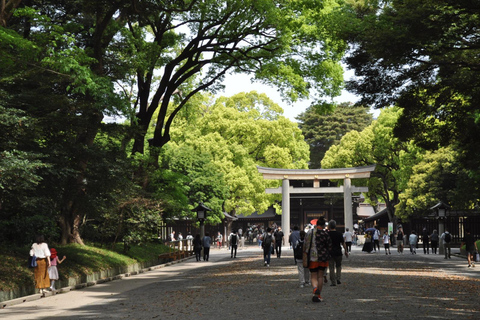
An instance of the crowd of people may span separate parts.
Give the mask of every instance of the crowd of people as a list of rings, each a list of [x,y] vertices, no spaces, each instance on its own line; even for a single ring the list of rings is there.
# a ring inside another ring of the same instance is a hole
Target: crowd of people
[[[404,254],[404,248],[407,244],[412,255],[417,254],[417,250],[421,241],[424,254],[437,254],[440,243],[444,248],[445,259],[451,259],[451,248],[452,236],[448,230],[439,235],[438,230],[433,230],[431,234],[425,226],[419,234],[413,229],[408,236],[405,234],[402,227],[400,225],[397,230],[396,234],[384,232],[383,239],[385,254],[391,254],[390,248],[394,241],[397,247],[398,254]],[[476,243],[468,227],[465,231],[465,235],[461,245],[465,245],[467,256],[468,264],[468,268],[475,267],[475,261],[478,250]],[[380,251],[378,243],[380,232],[375,226],[374,230],[367,230],[364,236],[365,240],[362,250],[369,253]]]
[[[348,258],[351,252],[352,244],[356,244],[358,235],[347,228],[343,234],[336,229],[336,220],[330,220],[327,224],[324,217],[320,217],[314,225],[310,224],[303,230],[299,230],[298,226],[294,226],[288,237],[288,243],[294,254],[294,262],[297,266],[300,287],[313,286],[312,302],[322,302],[321,294],[323,286],[330,280],[330,286],[336,286],[342,284],[342,260],[344,255]],[[384,231],[383,236],[377,227],[365,230],[363,246],[362,250],[369,253],[380,252],[380,241],[387,256],[391,254],[391,247],[395,242],[398,254],[404,254],[404,246],[408,245],[412,255],[417,254],[418,244],[421,239],[424,254],[436,254],[440,243],[444,246],[445,259],[451,259],[451,248],[452,236],[448,230],[439,235],[436,229],[429,233],[426,227],[419,234],[413,229],[409,235],[405,234],[400,224],[396,233]],[[60,259],[55,248],[49,248],[41,234],[32,245],[30,254],[34,268],[35,287],[42,293],[55,290],[55,283],[59,278],[57,265],[65,261],[66,257]],[[247,229],[245,236],[251,244],[255,238],[263,252],[264,267],[270,267],[271,257],[275,253],[277,258],[281,258],[286,239],[281,227],[274,224],[266,229],[254,226]],[[210,250],[211,246],[222,248],[223,244],[223,235],[219,232],[214,239],[207,232],[203,238],[198,234],[194,237],[189,233],[186,238],[192,241],[193,250],[197,261],[209,261]],[[469,229],[465,229],[465,235],[462,243],[465,247],[469,269],[475,266],[475,261],[478,250],[475,240]],[[241,229],[231,231],[226,240],[231,259],[236,259],[238,246],[243,239]],[[172,231],[169,238],[182,240],[183,236]]]

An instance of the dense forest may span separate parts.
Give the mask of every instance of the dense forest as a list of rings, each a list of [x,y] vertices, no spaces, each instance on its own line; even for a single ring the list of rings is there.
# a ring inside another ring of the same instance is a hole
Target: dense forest
[[[386,202],[391,220],[421,212],[441,200],[453,208],[470,209],[477,207],[480,176],[479,132],[480,128],[477,44],[480,6],[469,1],[412,0],[408,1],[234,0],[186,0],[182,1],[104,0],[5,0],[0,2],[0,243],[29,244],[37,233],[43,233],[52,241],[63,244],[89,241],[141,243],[155,237],[159,225],[168,219],[193,217],[191,210],[200,200],[213,210],[206,223],[219,223],[223,212],[247,215],[273,206],[281,214],[278,196],[264,193],[265,188],[277,186],[275,181],[264,181],[255,166],[291,168],[329,168],[378,164],[372,179],[362,182],[371,189],[366,199],[371,203]],[[248,92],[229,97],[217,96],[225,76],[237,73],[247,73],[256,81],[277,87],[286,104],[305,98],[312,104],[294,123],[283,116],[283,108],[261,93]],[[356,105],[332,103],[344,87],[362,98]],[[356,74],[344,83],[342,62]],[[378,119],[372,119],[371,106],[382,110]],[[108,123],[107,116],[122,120]]]

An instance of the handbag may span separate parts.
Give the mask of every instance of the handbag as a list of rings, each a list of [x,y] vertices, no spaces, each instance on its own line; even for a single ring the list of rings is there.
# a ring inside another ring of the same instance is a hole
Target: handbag
[[[28,266],[29,268],[33,268],[37,267],[36,257],[35,255],[28,257]]]
[[[308,268],[310,260],[310,252],[312,245],[314,234],[313,230],[310,244],[308,252],[303,251],[303,257],[302,261],[303,265],[304,268]]]

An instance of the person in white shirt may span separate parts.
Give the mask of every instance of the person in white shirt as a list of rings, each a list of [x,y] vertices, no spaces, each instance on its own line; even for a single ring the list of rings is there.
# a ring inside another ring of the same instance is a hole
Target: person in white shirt
[[[410,250],[412,254],[416,254],[416,248],[418,240],[418,236],[417,236],[415,231],[413,230],[409,236],[409,238]]]
[[[374,252],[376,252],[378,247],[378,251],[380,252],[380,246],[379,242],[380,236],[380,231],[379,231],[377,226],[375,226],[375,231],[373,233],[373,244]]]
[[[349,228],[346,228],[346,232],[343,235],[346,246],[349,253],[351,252],[352,243],[353,239],[353,235],[352,232],[349,231]]]
[[[49,275],[47,271],[51,264],[50,257],[51,253],[43,235],[39,235],[36,239],[36,242],[32,244],[30,252],[31,257],[35,256],[36,261],[37,265],[34,269],[35,287],[39,290],[41,294],[44,294],[46,290],[50,287],[50,280]]]
[[[387,232],[388,231],[385,231],[383,237],[383,242],[385,250],[385,253],[386,255],[391,254],[390,249],[390,237]],[[387,252],[388,250],[388,254]]]
[[[445,230],[444,234],[443,232],[440,238],[444,247],[445,259],[451,259],[451,235],[448,230]]]

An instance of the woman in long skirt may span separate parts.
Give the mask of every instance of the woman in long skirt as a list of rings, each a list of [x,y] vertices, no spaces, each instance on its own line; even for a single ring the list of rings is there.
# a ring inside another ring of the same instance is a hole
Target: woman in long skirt
[[[363,251],[370,253],[373,251],[373,247],[372,238],[370,234],[370,232],[367,232],[365,236],[365,242],[363,247],[362,250]]]
[[[47,244],[45,242],[43,235],[39,235],[36,240],[33,244],[30,251],[30,256],[35,255],[36,259],[37,265],[34,270],[35,287],[38,288],[41,294],[45,293],[45,289],[50,287],[50,280],[48,272],[48,267],[50,267],[50,258],[51,254]]]

